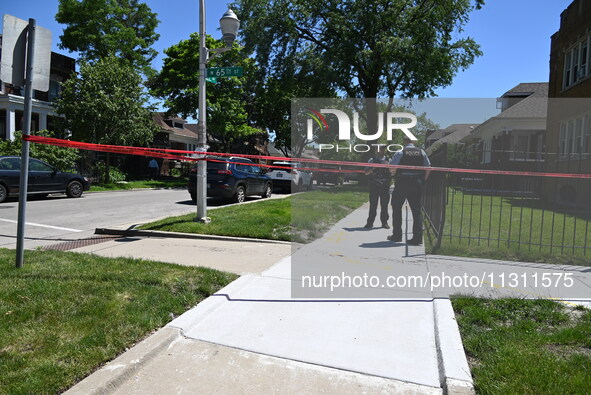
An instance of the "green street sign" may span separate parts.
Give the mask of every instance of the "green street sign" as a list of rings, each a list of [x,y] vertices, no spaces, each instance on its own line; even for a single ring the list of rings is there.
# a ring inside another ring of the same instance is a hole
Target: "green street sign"
[[[207,77],[238,77],[243,75],[243,67],[222,67],[218,68],[207,68]]]
[[[217,83],[217,78],[215,77],[206,77],[206,81],[211,83],[215,83],[213,84]]]

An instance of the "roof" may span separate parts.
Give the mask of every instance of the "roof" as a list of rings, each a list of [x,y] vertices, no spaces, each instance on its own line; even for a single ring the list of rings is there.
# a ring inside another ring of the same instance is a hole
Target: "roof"
[[[548,83],[544,82],[542,83],[521,83],[504,93],[500,99],[523,98],[509,107],[496,116],[489,119],[475,128],[473,133],[466,135],[463,139],[469,136],[480,139],[482,134],[492,122],[499,120],[536,119],[541,120],[545,119],[547,114],[548,92]]]
[[[548,89],[549,83],[545,82],[539,83],[521,83],[504,93],[502,97],[518,94],[525,94],[529,96],[533,94],[537,96],[537,97],[542,96],[547,96]]]
[[[461,139],[471,134],[479,124],[453,124],[445,129],[441,129],[434,133],[434,134],[440,131],[452,131],[450,133],[433,142],[426,150],[428,154],[431,154],[439,148],[443,144],[452,144],[459,143]]]
[[[444,129],[439,129],[431,134],[430,136],[426,138],[426,141],[437,141],[443,138],[446,138],[450,136],[455,134],[457,135],[461,134],[463,137],[468,134],[472,132],[472,130],[479,124],[453,124]]]
[[[179,128],[170,126],[165,123],[165,120],[172,120],[186,122],[184,119],[173,116],[168,118],[164,113],[160,112],[156,112],[152,114],[154,122],[159,126],[161,130],[170,134],[174,134],[178,135],[197,139],[198,135],[197,136],[196,123],[194,131],[191,124],[185,124],[183,128]]]
[[[545,118],[547,113],[548,83],[521,83],[504,94],[501,98],[520,97],[525,97],[524,99],[508,108],[497,116],[497,118]]]

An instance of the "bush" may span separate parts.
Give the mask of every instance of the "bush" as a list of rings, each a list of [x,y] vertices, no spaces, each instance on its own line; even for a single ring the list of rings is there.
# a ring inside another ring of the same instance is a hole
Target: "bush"
[[[31,143],[29,153],[30,157],[42,160],[62,171],[71,171],[80,157],[78,150],[73,148],[66,148],[45,144]],[[0,155],[13,156],[21,156],[22,142],[22,132],[18,131],[14,135],[14,140],[4,140],[0,141]],[[55,137],[54,132],[46,130],[35,132],[36,136],[51,137]]]
[[[115,166],[110,166],[109,175],[109,182],[114,183],[124,181],[127,179],[127,175]],[[100,182],[104,183],[106,178],[106,166],[104,162],[99,162],[96,168],[96,172],[99,176]]]

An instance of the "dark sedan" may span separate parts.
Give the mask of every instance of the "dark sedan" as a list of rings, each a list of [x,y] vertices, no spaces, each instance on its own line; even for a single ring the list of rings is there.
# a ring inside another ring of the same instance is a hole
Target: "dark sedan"
[[[47,195],[51,193],[65,193],[68,197],[75,198],[82,196],[83,192],[88,190],[90,186],[88,179],[78,174],[58,171],[57,169],[41,160],[30,158],[29,162],[28,185],[28,195]],[[18,196],[20,185],[20,171],[21,157],[16,157],[5,156],[0,158],[0,203],[12,196]]]

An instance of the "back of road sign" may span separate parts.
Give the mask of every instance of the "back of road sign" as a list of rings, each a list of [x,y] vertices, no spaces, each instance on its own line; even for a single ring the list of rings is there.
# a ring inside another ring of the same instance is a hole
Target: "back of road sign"
[[[2,54],[0,66],[0,79],[4,82],[19,86],[25,86],[25,59],[27,39],[27,32],[28,22],[24,20],[5,14],[3,20],[2,50]],[[36,26],[36,30],[34,60],[34,72],[32,85],[33,89],[45,92],[49,90],[49,84],[52,38],[51,31],[42,27]]]

